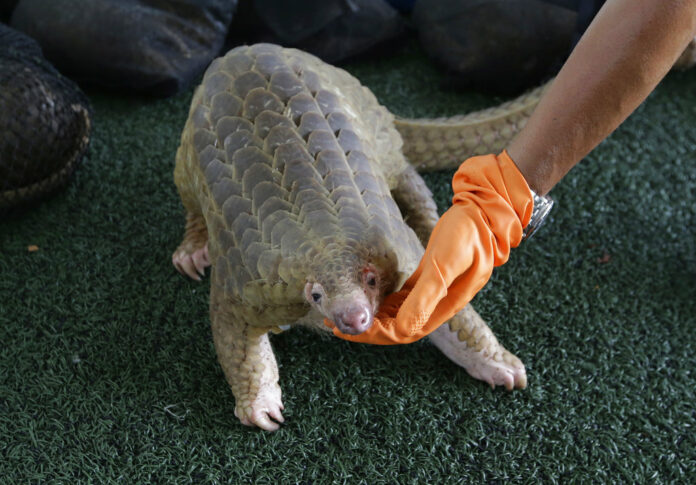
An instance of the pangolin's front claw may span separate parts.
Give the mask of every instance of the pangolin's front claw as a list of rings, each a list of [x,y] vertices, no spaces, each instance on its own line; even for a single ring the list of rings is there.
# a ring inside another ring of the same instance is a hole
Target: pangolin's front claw
[[[207,244],[202,248],[195,251],[191,256],[194,265],[198,273],[203,277],[205,273],[205,270],[210,264],[208,252],[208,246]]]
[[[500,361],[482,356],[478,363],[469,362],[467,370],[473,377],[486,381],[493,389],[498,385],[504,386],[506,390],[511,391],[516,388],[521,389],[526,388],[527,382],[526,371],[523,364],[512,354],[504,350],[508,354],[503,356]]]
[[[183,248],[179,248],[172,256],[172,263],[180,273],[184,274],[197,281],[201,281],[201,276],[204,276],[205,270],[210,264],[208,253],[208,246],[206,245],[192,252],[190,252]]]
[[[187,217],[186,228],[183,240],[172,256],[172,263],[180,273],[184,274],[197,281],[200,281],[206,267],[210,266],[210,260],[208,252],[208,236],[206,223],[202,214],[195,212],[188,212]]]
[[[267,431],[275,431],[280,428],[279,423],[284,423],[284,418],[281,412],[284,408],[278,392],[278,396],[272,395],[276,393],[264,393],[258,396],[252,403],[248,404],[240,401],[235,408],[235,415],[239,418],[241,423],[247,426],[256,426]]]
[[[471,376],[487,383],[492,387],[501,386],[510,391],[516,388],[521,389],[525,388],[527,384],[526,370],[521,360],[507,350],[500,344],[487,326],[473,311],[469,309],[457,316],[458,320],[443,325],[430,335],[430,340],[452,361],[465,368]]]

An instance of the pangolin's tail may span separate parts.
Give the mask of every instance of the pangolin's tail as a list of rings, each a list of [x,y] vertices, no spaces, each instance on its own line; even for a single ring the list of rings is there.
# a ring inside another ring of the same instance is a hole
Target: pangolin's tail
[[[524,125],[538,103],[543,93],[552,82],[551,81],[500,105],[463,115],[443,118],[397,119],[395,124],[403,139],[403,152],[409,161],[420,172],[454,168],[470,156],[500,152]]]

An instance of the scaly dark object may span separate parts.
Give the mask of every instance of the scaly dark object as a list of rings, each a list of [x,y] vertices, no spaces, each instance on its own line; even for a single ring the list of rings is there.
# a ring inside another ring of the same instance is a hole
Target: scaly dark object
[[[76,85],[64,77],[43,58],[41,50],[37,43],[28,37],[0,23],[0,214],[23,207],[65,185],[80,161],[88,145],[90,130],[89,102]]]

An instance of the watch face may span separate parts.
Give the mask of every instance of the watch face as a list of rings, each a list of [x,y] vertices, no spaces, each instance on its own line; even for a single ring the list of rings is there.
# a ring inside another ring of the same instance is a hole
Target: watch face
[[[529,223],[523,232],[523,240],[529,239],[543,224],[555,202],[549,195],[541,196],[537,194],[532,190],[533,201],[534,205],[532,215]]]

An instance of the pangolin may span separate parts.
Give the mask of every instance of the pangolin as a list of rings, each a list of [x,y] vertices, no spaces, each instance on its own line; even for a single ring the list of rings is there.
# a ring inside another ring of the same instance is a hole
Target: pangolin
[[[194,94],[176,158],[174,178],[187,214],[184,240],[172,256],[175,267],[197,280],[211,265],[210,316],[217,357],[236,400],[235,413],[242,423],[274,431],[283,420],[278,371],[268,334],[292,324],[327,330],[322,319],[329,318],[343,333],[356,334],[367,330],[383,297],[396,290],[416,268],[438,216],[430,191],[402,151],[402,140],[393,116],[355,77],[304,52],[269,44],[237,47],[212,63]],[[523,123],[540,94],[538,90],[508,106],[452,120],[452,128],[445,119],[422,123],[404,120],[397,123],[407,138],[406,151],[419,168],[441,167],[453,158],[460,161],[479,150],[498,150]],[[503,348],[485,323],[469,305],[429,337],[446,355],[478,379],[510,389],[527,385],[523,362]]]

